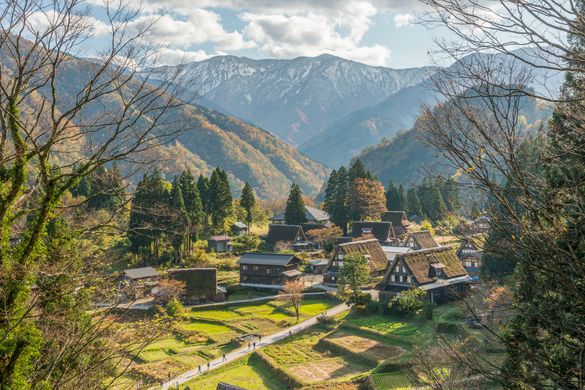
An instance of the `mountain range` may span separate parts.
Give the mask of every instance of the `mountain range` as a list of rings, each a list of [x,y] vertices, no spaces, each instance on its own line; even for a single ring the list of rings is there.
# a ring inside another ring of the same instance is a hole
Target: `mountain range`
[[[336,123],[348,114],[377,104],[402,89],[419,84],[436,70],[432,67],[396,69],[367,65],[330,55],[321,55],[316,57],[300,57],[286,60],[278,59],[255,60],[243,57],[220,56],[197,62],[180,65],[181,80],[188,80],[190,87],[198,96],[198,103],[238,117],[270,131],[290,144],[297,146],[302,144]],[[176,67],[167,66],[155,69],[161,74],[178,71]]]

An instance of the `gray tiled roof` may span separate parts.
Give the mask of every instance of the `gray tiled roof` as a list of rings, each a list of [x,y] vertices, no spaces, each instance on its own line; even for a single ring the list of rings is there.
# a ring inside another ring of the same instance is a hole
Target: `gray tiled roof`
[[[155,277],[159,275],[159,274],[154,268],[150,267],[142,267],[140,268],[136,268],[124,270],[124,274],[127,278],[132,279],[137,279]]]
[[[282,266],[286,265],[296,257],[296,256],[289,254],[265,253],[254,253],[250,252],[242,255],[238,261],[239,264],[264,265],[275,265]]]
[[[305,216],[308,222],[322,221],[329,220],[330,218],[329,214],[324,211],[314,207],[309,206],[305,206]],[[280,213],[275,215],[270,219],[274,220],[278,220],[285,221],[285,213]]]

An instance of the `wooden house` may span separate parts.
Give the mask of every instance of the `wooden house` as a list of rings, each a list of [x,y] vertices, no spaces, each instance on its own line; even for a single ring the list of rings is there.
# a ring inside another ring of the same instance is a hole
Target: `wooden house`
[[[458,259],[453,246],[435,248],[415,251],[397,255],[393,263],[389,264],[383,280],[380,284],[380,300],[387,301],[402,291],[415,287],[420,288],[428,293],[429,300],[434,303],[440,303],[465,296],[470,290],[471,279]]]
[[[243,286],[249,286],[263,288],[281,288],[286,281],[297,280],[303,275],[299,268],[301,261],[297,256],[289,254],[263,253],[250,252],[242,255],[238,261],[240,272],[240,284]]]
[[[208,239],[208,250],[218,253],[224,253],[232,251],[232,246],[231,237],[227,235],[216,235],[218,236],[213,236]]]
[[[296,244],[306,243],[308,241],[306,236],[302,227],[298,225],[274,224],[270,224],[268,233],[266,239],[266,244],[273,250],[278,247],[284,247],[289,248]]]
[[[306,223],[315,224],[322,226],[331,226],[329,214],[324,211],[314,207],[309,206],[305,206],[305,213]],[[285,216],[284,212],[273,216],[271,219],[272,224],[286,224]]]
[[[169,278],[185,283],[185,290],[183,296],[184,303],[189,304],[194,304],[208,302],[220,302],[226,300],[226,289],[217,285],[217,270],[214,268],[182,268],[180,269],[172,269],[168,270]]]
[[[339,283],[339,275],[340,271],[343,266],[345,256],[351,253],[358,253],[364,255],[368,261],[370,272],[372,277],[383,275],[387,265],[387,260],[378,239],[367,239],[340,244],[335,247],[329,260],[328,267],[324,274],[324,284],[335,285]]]
[[[240,221],[239,221],[232,224],[231,229],[233,235],[237,237],[247,235],[249,232],[249,226]]]
[[[436,242],[433,237],[429,231],[422,231],[418,232],[414,232],[409,234],[405,242],[405,245],[413,250],[418,250],[434,248],[440,246]]]
[[[490,226],[491,221],[490,218],[484,215],[470,222],[470,229],[472,233],[484,233],[488,231]]]
[[[327,269],[329,263],[329,259],[311,259],[313,260],[308,260],[309,266],[312,273],[317,274],[323,274]]]
[[[132,298],[141,298],[149,294],[154,287],[158,284],[158,280],[160,275],[158,271],[151,267],[139,267],[141,268],[136,268],[124,270],[120,280],[120,288],[125,290],[125,295]]]
[[[481,258],[483,253],[484,242],[481,236],[475,236],[469,236],[464,238],[456,253],[457,257],[460,259],[466,271],[476,283],[480,281]]]
[[[410,223],[408,220],[404,211],[388,211],[383,213],[381,217],[382,221],[391,222],[396,237],[400,237],[407,234]]]
[[[398,240],[395,235],[391,222],[358,221],[353,221],[351,228],[351,235],[354,239],[362,237],[375,237],[380,243],[382,245],[394,243],[398,243]]]

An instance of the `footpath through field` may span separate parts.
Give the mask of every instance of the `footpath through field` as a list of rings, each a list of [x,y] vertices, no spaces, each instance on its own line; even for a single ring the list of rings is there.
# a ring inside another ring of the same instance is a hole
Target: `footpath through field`
[[[207,366],[201,365],[201,372],[195,367],[194,369],[184,373],[162,384],[162,390],[173,389],[177,386],[186,382],[204,373],[215,369],[223,365],[243,357],[248,354],[253,353],[255,349],[244,346],[225,355],[225,360],[221,357],[217,359],[210,361],[210,367],[208,371]],[[286,338],[293,334],[306,329],[316,324],[318,317],[324,314],[327,316],[333,316],[341,313],[349,309],[346,303],[342,303],[318,315],[271,335],[263,336],[261,341],[256,341],[256,349],[269,345]]]

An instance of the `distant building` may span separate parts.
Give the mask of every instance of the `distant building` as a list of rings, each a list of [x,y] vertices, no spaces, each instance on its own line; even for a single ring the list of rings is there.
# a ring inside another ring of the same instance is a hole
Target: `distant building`
[[[312,273],[317,274],[323,274],[327,269],[329,263],[329,259],[315,259],[311,260],[308,260],[309,266],[311,270]]]
[[[129,290],[125,290],[125,294],[133,298],[141,298],[150,293],[150,292],[158,283],[158,279],[160,275],[158,271],[151,267],[143,267],[139,268],[136,268],[124,270],[120,282],[120,288],[129,287]]]
[[[408,233],[408,229],[411,223],[408,220],[404,211],[388,211],[383,213],[381,217],[382,221],[391,222],[396,237],[400,237]]]
[[[480,282],[480,277],[481,259],[483,252],[484,240],[478,236],[470,236],[464,238],[456,253],[457,257],[459,258],[467,272],[473,280],[475,282]]]
[[[324,283],[334,285],[339,284],[339,275],[340,271],[343,266],[345,256],[351,253],[359,253],[366,257],[370,271],[372,277],[383,275],[387,265],[387,260],[378,239],[367,239],[340,244],[335,247],[329,260],[327,269],[324,275]]]
[[[300,225],[272,224],[270,224],[268,233],[266,239],[266,243],[271,249],[275,249],[279,244],[289,248],[296,244],[306,243],[308,241],[303,229]]]
[[[415,214],[408,217],[408,219],[409,221],[419,225],[423,222],[424,219],[420,216]]]
[[[484,215],[470,222],[470,228],[472,233],[484,233],[488,231],[490,226],[491,221],[489,217]]]
[[[418,232],[414,232],[409,234],[405,242],[405,245],[413,250],[417,250],[428,249],[432,248],[439,247],[439,244],[435,241],[433,237],[429,231],[422,231]]]
[[[182,268],[180,269],[172,269],[168,270],[169,278],[185,283],[185,290],[183,300],[186,304],[194,304],[212,301],[217,302],[224,301],[226,297],[226,289],[217,285],[217,270],[214,268]]]
[[[263,253],[258,253],[250,252],[242,255],[238,261],[240,269],[240,284],[243,286],[248,286],[264,288],[281,288],[286,281],[297,280],[303,275],[299,268],[301,261],[297,256],[289,254]]]
[[[434,303],[439,303],[462,297],[469,292],[472,279],[465,270],[456,255],[453,247],[440,247],[431,249],[419,250],[397,255],[393,263],[389,265],[383,280],[380,284],[380,300],[387,301],[402,291],[415,287],[421,288],[428,293],[429,300]]]
[[[249,233],[249,229],[248,225],[247,225],[242,222],[239,221],[232,224],[231,229],[234,236],[243,236],[248,234]]]
[[[232,246],[231,237],[227,235],[216,235],[218,236],[213,236],[208,239],[208,250],[213,251],[219,253],[232,252]]]
[[[305,206],[305,211],[306,223],[315,224],[323,226],[330,226],[330,218],[329,214],[324,211],[314,207],[309,206]],[[274,224],[286,224],[285,213],[281,213],[276,215],[271,218],[271,222]]]
[[[356,221],[354,221],[351,226],[351,236],[354,238],[358,238],[366,236],[372,236],[378,240],[381,245],[395,243],[399,242],[394,233],[393,227],[391,222]]]

